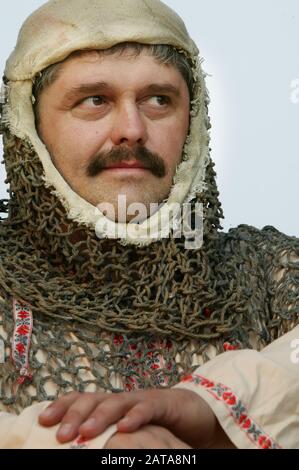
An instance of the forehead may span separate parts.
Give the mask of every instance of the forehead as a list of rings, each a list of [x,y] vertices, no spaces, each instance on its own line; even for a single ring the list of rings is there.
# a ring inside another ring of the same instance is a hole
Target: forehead
[[[142,50],[138,53],[132,49],[125,49],[127,50],[110,53],[104,53],[101,51],[80,51],[73,54],[63,63],[60,69],[58,79],[65,85],[88,80],[95,80],[104,79],[107,81],[121,84],[123,81],[135,83],[147,81],[157,81],[157,79],[164,79],[175,84],[177,86],[184,86],[184,80],[178,69],[172,65],[162,63],[146,49]]]

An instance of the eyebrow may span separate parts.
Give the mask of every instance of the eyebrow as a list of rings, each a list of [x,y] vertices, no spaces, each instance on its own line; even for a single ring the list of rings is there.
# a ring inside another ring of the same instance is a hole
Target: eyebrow
[[[147,86],[142,90],[150,93],[157,94],[164,93],[168,94],[172,94],[176,96],[180,96],[180,92],[178,88],[171,84],[167,84],[169,83],[165,84],[152,84]]]
[[[104,91],[110,89],[109,85],[105,82],[92,82],[94,83],[81,84],[77,86],[71,88],[66,91],[64,98],[68,100],[78,96],[79,95],[93,94],[94,93],[99,92],[99,90]]]
[[[106,82],[95,82],[91,83],[81,84],[80,85],[73,87],[66,91],[64,97],[66,100],[70,100],[81,95],[95,94],[95,93],[111,91],[112,87]],[[178,88],[172,84],[166,83],[154,83],[149,85],[148,85],[141,89],[141,93],[160,94],[171,94],[177,97],[181,94]]]

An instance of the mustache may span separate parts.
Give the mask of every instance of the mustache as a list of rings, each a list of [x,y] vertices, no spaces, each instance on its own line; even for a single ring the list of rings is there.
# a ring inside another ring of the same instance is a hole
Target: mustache
[[[145,168],[151,171],[156,177],[163,178],[166,174],[166,168],[163,159],[156,153],[151,152],[145,147],[141,145],[137,145],[131,148],[125,147],[113,148],[107,152],[100,152],[92,159],[87,168],[87,175],[90,177],[94,177],[104,170],[112,164],[120,163],[128,161],[135,160],[143,164]]]

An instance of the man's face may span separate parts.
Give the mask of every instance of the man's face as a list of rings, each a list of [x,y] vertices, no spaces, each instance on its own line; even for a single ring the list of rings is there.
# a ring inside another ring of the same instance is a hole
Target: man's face
[[[181,162],[182,152],[189,126],[190,99],[187,85],[181,74],[174,66],[161,64],[144,50],[137,56],[128,50],[121,55],[100,55],[96,52],[87,52],[82,55],[71,57],[63,64],[57,79],[41,93],[39,107],[39,134],[49,151],[57,169],[76,193],[95,206],[105,203],[113,204],[117,216],[118,195],[126,195],[127,206],[132,203],[143,203],[148,209],[150,203],[159,203],[168,197],[177,165]]]

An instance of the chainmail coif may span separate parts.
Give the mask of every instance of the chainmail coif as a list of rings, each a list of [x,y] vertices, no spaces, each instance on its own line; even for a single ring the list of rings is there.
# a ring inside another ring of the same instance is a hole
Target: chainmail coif
[[[31,304],[34,317],[33,340],[30,352],[30,362],[33,373],[32,384],[24,384],[14,393],[14,386],[18,373],[11,362],[0,368],[1,389],[0,398],[8,408],[17,412],[35,402],[50,399],[69,390],[84,390],[90,382],[105,390],[118,391],[122,389],[114,386],[111,377],[119,376],[125,384],[135,375],[141,388],[171,386],[196,367],[192,362],[193,354],[201,354],[204,361],[208,360],[207,349],[211,343],[220,354],[225,341],[237,342],[240,347],[251,347],[250,334],[255,333],[258,349],[294,327],[298,321],[299,305],[299,263],[293,260],[299,253],[299,239],[285,235],[270,226],[260,230],[243,225],[226,233],[221,232],[220,220],[223,216],[215,180],[214,164],[209,162],[206,177],[208,189],[204,194],[197,194],[197,201],[204,204],[204,244],[199,250],[185,250],[184,240],[171,237],[145,247],[123,246],[116,240],[98,239],[93,230],[69,220],[58,198],[44,184],[42,167],[38,157],[30,145],[6,132],[4,139],[4,156],[10,190],[10,201],[0,201],[1,211],[8,213],[0,224],[0,295],[3,299],[0,305],[3,316],[2,324],[9,337],[3,339],[8,349],[13,329],[12,297]],[[89,362],[84,368],[92,373],[95,380],[83,380],[80,375],[82,364],[78,365],[78,350],[73,347],[78,346]],[[156,353],[162,353],[165,359],[164,368],[156,370],[148,366],[149,356],[154,362]],[[55,382],[57,389],[56,396],[48,394],[46,385],[48,381]],[[39,349],[48,355],[45,367],[38,358]],[[47,373],[42,375],[38,372],[46,367]],[[68,333],[75,335],[73,340],[69,340]]]

